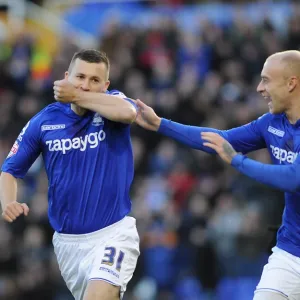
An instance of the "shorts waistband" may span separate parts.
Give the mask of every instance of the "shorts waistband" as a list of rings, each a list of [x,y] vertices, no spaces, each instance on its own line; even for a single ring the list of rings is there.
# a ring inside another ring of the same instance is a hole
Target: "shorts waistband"
[[[124,226],[127,223],[134,222],[135,225],[135,218],[128,216],[127,216],[125,217],[119,221],[99,230],[90,233],[84,234],[66,234],[55,232],[53,238],[58,239],[61,241],[69,243],[76,242],[81,242],[93,240],[96,238],[100,238],[112,233],[115,230],[120,226]]]

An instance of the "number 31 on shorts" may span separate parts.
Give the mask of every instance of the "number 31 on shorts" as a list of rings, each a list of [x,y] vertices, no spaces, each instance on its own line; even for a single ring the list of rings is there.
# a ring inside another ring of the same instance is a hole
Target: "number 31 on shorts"
[[[106,247],[104,253],[104,257],[102,261],[101,260],[101,264],[112,266],[116,263],[116,270],[119,271],[121,270],[121,266],[124,259],[125,253],[121,251],[118,252],[117,259],[115,259],[116,257],[117,251],[115,247]]]

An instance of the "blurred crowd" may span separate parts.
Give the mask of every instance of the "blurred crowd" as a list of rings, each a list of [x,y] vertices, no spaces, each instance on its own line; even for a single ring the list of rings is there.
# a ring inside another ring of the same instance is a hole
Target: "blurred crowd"
[[[141,254],[135,275],[129,285],[125,300],[201,300],[234,299],[223,295],[227,289],[246,278],[243,290],[250,298],[275,240],[276,228],[281,222],[281,216],[284,203],[282,194],[243,176],[221,162],[217,157],[187,148],[167,138],[132,125],[132,136],[136,171],[131,193],[133,206],[132,215],[136,218],[141,240]],[[108,24],[99,40],[98,48],[108,53],[111,61],[111,88],[123,91],[128,97],[140,99],[154,108],[158,115],[185,124],[226,129],[245,124],[266,112],[268,106],[256,91],[261,69],[266,58],[275,52],[288,49],[300,49],[300,17],[296,9],[285,32],[278,32],[267,18],[256,24],[249,23],[237,15],[230,25],[221,27],[207,21],[199,21],[199,30],[192,33],[182,32],[173,20],[166,18],[157,20],[157,26],[151,29],[125,28],[114,22]],[[37,159],[25,179],[19,182],[18,200],[28,203],[30,210],[29,216],[9,225],[0,222],[0,299],[11,300],[43,299],[48,300],[65,300],[72,299],[60,276],[51,242],[53,232],[49,225],[47,217],[47,180],[41,160]],[[19,132],[29,119],[41,109],[54,101],[52,86],[53,81],[62,78],[70,60],[77,48],[71,39],[66,38],[61,42],[59,51],[51,61],[51,67],[40,73],[35,63],[38,58],[34,37],[24,31],[13,40],[0,42],[0,162],[4,160]],[[257,160],[270,163],[267,151],[262,150],[250,155]],[[244,293],[239,299],[248,299]]]

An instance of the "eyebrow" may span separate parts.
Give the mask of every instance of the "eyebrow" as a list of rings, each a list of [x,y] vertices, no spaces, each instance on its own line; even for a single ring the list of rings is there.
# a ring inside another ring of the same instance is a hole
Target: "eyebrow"
[[[264,79],[269,79],[269,77],[265,75],[261,75],[261,78]]]
[[[100,77],[99,77],[95,75],[91,76],[92,79],[99,79],[100,81]],[[87,76],[89,76],[83,73],[79,73],[81,72],[75,74],[78,75]]]
[[[100,80],[100,77],[96,76],[92,76],[91,79],[96,79]]]

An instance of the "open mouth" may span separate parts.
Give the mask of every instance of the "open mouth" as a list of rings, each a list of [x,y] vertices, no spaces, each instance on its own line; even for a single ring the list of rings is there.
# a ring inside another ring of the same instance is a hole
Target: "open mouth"
[[[271,107],[272,105],[272,100],[270,96],[263,96],[263,97],[267,102],[268,100],[268,106]]]

